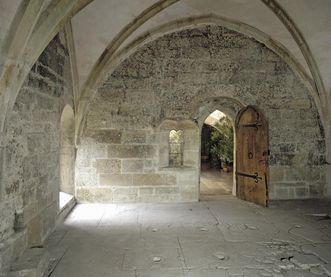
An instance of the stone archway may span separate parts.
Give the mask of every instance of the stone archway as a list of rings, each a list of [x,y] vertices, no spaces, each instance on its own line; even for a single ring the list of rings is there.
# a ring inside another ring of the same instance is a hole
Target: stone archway
[[[62,112],[61,121],[60,144],[61,147],[60,152],[60,176],[61,180],[60,185],[60,191],[69,194],[74,195],[75,191],[74,182],[75,170],[75,152],[74,135],[75,131],[74,112],[70,105],[66,105]]]
[[[235,98],[229,97],[213,97],[204,101],[203,105],[200,103],[192,109],[196,112],[193,112],[192,117],[198,122],[199,128],[200,133],[199,134],[201,139],[202,128],[206,119],[210,114],[216,110],[221,111],[228,116],[232,123],[234,132],[234,145],[233,149],[235,158],[236,146],[235,120],[239,111],[247,105]],[[236,187],[236,179],[234,174],[232,174],[233,179],[232,184],[233,184],[232,191],[232,196],[236,196],[237,192]],[[236,167],[236,158],[233,161],[233,170],[235,173]],[[214,92],[217,94],[220,92]],[[201,146],[201,140],[200,142],[200,148]],[[201,148],[199,152],[201,154]],[[201,174],[200,177],[201,179]]]
[[[157,201],[161,195],[165,201],[183,201],[182,196],[185,192],[185,200],[197,200],[197,182],[199,174],[198,163],[188,168],[164,169],[158,154],[168,150],[157,139],[155,127],[165,120],[181,121],[186,120],[194,122],[200,127],[205,118],[216,109],[222,110],[234,119],[241,108],[247,105],[263,107],[264,112],[270,123],[270,148],[272,154],[269,173],[273,174],[270,186],[270,199],[307,198],[313,194],[320,195],[325,172],[317,153],[316,137],[324,144],[323,135],[317,126],[321,126],[318,110],[313,101],[305,84],[282,59],[264,45],[249,37],[229,29],[212,24],[200,26],[165,35],[149,43],[121,62],[115,71],[108,72],[107,80],[98,89],[86,121],[86,128],[80,143],[78,158],[85,162],[77,168],[78,186],[83,193],[82,199],[86,201],[99,201],[99,192],[103,196],[106,187],[109,191],[106,201],[118,201],[122,199],[113,198],[111,186],[122,186],[121,191],[130,196],[131,201],[139,201],[139,193],[149,193],[153,196],[149,199]],[[192,160],[199,160],[199,143],[194,136],[190,136],[183,144],[190,148],[188,158]],[[134,169],[134,180],[131,168],[129,172],[119,170],[123,164],[118,160],[139,159],[140,163]],[[320,180],[310,180],[308,176],[299,182],[297,176],[291,172],[307,171],[307,164],[310,172],[321,175]],[[175,46],[171,48],[163,47],[170,44]],[[181,187],[174,181],[180,180]],[[107,162],[106,167],[100,165]]]
[[[194,26],[215,25],[226,28],[253,38],[263,44],[279,56],[291,69],[296,76],[306,85],[307,91],[313,98],[317,109],[320,115],[322,124],[325,122],[324,114],[320,99],[311,79],[301,66],[285,47],[271,39],[270,37],[261,31],[251,26],[219,16],[211,15],[185,18],[180,20],[176,20],[157,27],[143,34],[128,45],[115,53],[107,50],[101,55],[97,63],[98,66],[91,72],[87,83],[82,92],[84,101],[80,101],[78,105],[77,122],[76,143],[79,143],[80,138],[83,134],[85,126],[86,118],[90,108],[90,104],[96,95],[100,85],[106,81],[107,75],[109,76],[123,61],[143,47],[155,40],[159,39],[163,36],[189,29]],[[316,76],[319,76],[318,72],[314,72]],[[113,49],[110,46],[106,49]]]
[[[216,199],[225,195],[231,195],[234,190],[233,166],[234,162],[234,132],[233,119],[221,111],[217,109],[206,118],[201,127],[201,134],[200,139],[201,143],[200,180],[200,190],[199,199],[201,200]]]

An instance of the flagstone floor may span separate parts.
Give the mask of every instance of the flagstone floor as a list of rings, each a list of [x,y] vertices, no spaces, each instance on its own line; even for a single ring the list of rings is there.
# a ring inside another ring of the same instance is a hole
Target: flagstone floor
[[[53,271],[50,277],[170,277],[269,276],[331,276],[331,202],[326,200],[318,200],[273,202],[269,208],[265,208],[239,200],[231,196],[224,196],[215,201],[205,201],[193,203],[173,204],[78,204],[63,225],[59,226],[47,242],[46,246],[53,258]]]

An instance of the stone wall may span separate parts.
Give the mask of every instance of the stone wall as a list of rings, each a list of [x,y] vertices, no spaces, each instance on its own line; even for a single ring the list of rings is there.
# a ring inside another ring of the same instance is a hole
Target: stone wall
[[[85,132],[78,151],[76,178],[78,200],[87,202],[100,201],[108,202],[163,201],[186,201],[197,200],[199,191],[200,133],[203,122],[208,115],[216,109],[226,112],[233,120],[240,108],[246,105],[256,105],[265,115],[268,120],[270,137],[270,175],[269,194],[271,199],[281,199],[319,197],[322,193],[325,180],[325,147],[324,132],[320,122],[317,110],[306,87],[287,65],[277,55],[260,43],[239,33],[215,25],[208,25],[180,31],[166,35],[147,44],[123,61],[108,77],[104,84],[100,87],[88,114]],[[167,167],[168,134],[171,129],[182,129],[185,135],[184,166],[176,168]]]
[[[59,125],[62,108],[66,102],[72,102],[72,97],[68,89],[70,81],[69,68],[69,58],[64,34],[61,33],[54,38],[39,58],[31,70],[19,94],[9,120],[4,139],[3,162],[0,173],[1,179],[0,187],[1,191],[0,200],[0,273],[7,270],[11,261],[27,247],[40,246],[49,233],[53,230],[58,212],[59,172]]]

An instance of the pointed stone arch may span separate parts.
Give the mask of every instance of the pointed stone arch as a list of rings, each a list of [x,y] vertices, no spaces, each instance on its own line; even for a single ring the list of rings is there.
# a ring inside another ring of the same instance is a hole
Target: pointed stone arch
[[[174,21],[164,24],[146,32],[114,55],[108,55],[106,51],[100,58],[90,75],[81,93],[76,120],[77,131],[76,134],[76,143],[79,144],[79,139],[82,134],[85,124],[85,120],[89,109],[89,105],[97,92],[98,86],[102,84],[105,80],[106,76],[115,70],[117,66],[136,51],[148,43],[167,34],[172,33],[191,28],[195,26],[204,25],[214,25],[221,26],[253,38],[257,41],[263,43],[268,48],[277,54],[292,70],[300,79],[307,88],[311,96],[314,100],[322,120],[323,125],[325,125],[326,114],[321,103],[321,100],[314,84],[314,80],[310,78],[300,63],[295,58],[286,47],[274,40],[269,36],[256,28],[242,22],[211,14],[202,16],[190,17]]]
[[[218,196],[230,194],[236,195],[236,191],[233,165],[235,165],[235,133],[233,113],[225,104],[225,108],[231,115],[218,107],[206,117],[201,116],[201,119],[205,118],[199,129],[200,131],[200,155],[201,157],[200,162],[199,195],[199,200],[210,199],[217,199]],[[224,163],[224,159],[220,160],[220,156],[216,158],[213,147],[219,148],[225,138],[224,134],[231,135],[231,130],[228,128],[220,127],[219,123],[224,122],[229,127],[228,123],[230,122],[231,127],[233,136],[230,140],[226,140],[226,143],[234,143],[231,150],[233,154],[233,161],[226,164]],[[221,121],[225,119],[227,121]]]
[[[69,19],[94,0],[64,0],[52,1],[43,11],[45,1],[35,0],[37,1],[31,1],[30,5],[24,6],[18,11],[15,22],[11,29],[8,42],[6,44],[7,53],[5,53],[6,59],[0,77],[0,107],[3,112],[0,117],[0,131],[2,132],[5,128],[7,116],[14,104],[20,89],[31,68],[44,49],[53,38],[65,25]],[[111,43],[113,50],[116,51],[125,39],[144,23],[156,14],[180,0],[160,0],[146,9],[121,30]],[[15,42],[22,34],[25,34],[24,39],[19,43]],[[31,21],[28,26],[30,29],[26,30],[25,18]],[[111,52],[108,46],[104,53]],[[29,11],[26,17],[25,11]]]
[[[70,105],[66,105],[62,111],[60,127],[60,191],[69,194],[74,195],[75,193],[75,149],[74,138],[75,130],[74,111]]]
[[[195,108],[195,114],[192,116],[197,120],[199,128],[199,137],[201,138],[202,129],[204,122],[209,115],[216,110],[218,110],[226,114],[229,118],[232,123],[234,128],[235,119],[239,111],[244,107],[245,107],[245,103],[235,98],[225,97],[215,97],[206,101]],[[236,196],[236,179],[233,174],[233,182],[232,195]],[[234,155],[236,150],[236,139],[235,128],[234,131]],[[233,167],[235,171],[236,165],[236,161],[234,158]],[[201,151],[201,141],[200,143],[200,153]]]

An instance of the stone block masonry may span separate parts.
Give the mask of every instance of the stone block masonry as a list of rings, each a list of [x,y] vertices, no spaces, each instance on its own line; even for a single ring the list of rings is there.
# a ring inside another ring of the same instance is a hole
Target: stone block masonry
[[[90,130],[88,136],[88,144],[84,141],[82,145],[88,145],[91,143],[95,147],[79,147],[77,155],[77,198],[82,202],[135,202],[140,201],[145,202],[170,200],[169,196],[178,192],[178,186],[176,186],[176,174],[169,172],[158,172],[155,168],[157,152],[157,146],[150,129],[144,130]],[[89,162],[83,161],[90,158]],[[107,153],[99,150],[102,149]],[[109,134],[109,136],[103,134]]]
[[[316,107],[306,87],[281,58],[260,43],[239,33],[214,25],[203,25],[165,35],[143,46],[125,60],[112,72],[101,86],[91,105],[84,134],[77,154],[77,197],[82,202],[98,202],[98,196],[101,190],[103,201],[116,202],[197,201],[199,196],[199,185],[200,141],[199,128],[207,115],[216,109],[229,111],[233,119],[240,108],[237,104],[257,106],[265,115],[269,123],[270,151],[270,174],[269,195],[271,199],[285,199],[317,197],[322,195],[325,178],[325,138]],[[183,167],[169,168],[169,133],[172,129],[184,131]]]
[[[67,76],[69,59],[66,43],[63,32],[55,37],[41,55],[31,70],[19,94],[9,120],[7,130],[4,135],[3,162],[1,169],[0,218],[0,274],[7,271],[10,263],[28,247],[40,246],[54,228],[58,211],[59,177],[59,163],[60,147],[59,143],[60,131],[59,125],[64,98],[70,99],[68,86],[71,76]]]

